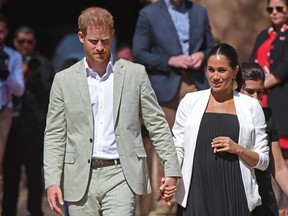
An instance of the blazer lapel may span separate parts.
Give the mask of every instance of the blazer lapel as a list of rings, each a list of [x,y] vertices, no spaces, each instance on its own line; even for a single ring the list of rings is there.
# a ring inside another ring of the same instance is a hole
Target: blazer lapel
[[[197,21],[200,18],[196,17],[200,15],[194,10],[193,5],[189,6],[192,7],[188,10],[189,12],[189,16],[190,28],[189,35],[190,33],[189,41],[191,45],[191,43],[195,43],[195,41],[197,42],[196,38],[197,30],[198,28],[199,30],[199,26],[196,25],[199,25]],[[194,50],[191,50],[191,47],[193,46],[190,45],[190,52],[194,52]]]
[[[114,65],[114,74],[113,99],[113,110],[114,124],[116,128],[119,111],[119,108],[122,95],[124,83],[125,71],[126,71],[124,66],[122,63],[122,61],[116,61]]]
[[[87,115],[90,127],[92,127],[91,128],[93,132],[93,123],[91,101],[90,97],[89,88],[87,80],[86,72],[84,64],[84,58],[79,65],[79,66],[75,71],[75,78],[76,84],[78,87],[79,92],[80,90],[81,99],[83,103],[85,113],[89,114]]]
[[[182,49],[179,38],[177,32],[177,31],[174,24],[172,19],[166,6],[164,1],[162,1],[161,8],[161,12],[163,19],[166,22],[162,24],[165,25],[167,25],[170,30],[168,31],[169,33],[169,37],[173,38],[177,38],[177,49],[181,51],[181,53],[183,52]]]

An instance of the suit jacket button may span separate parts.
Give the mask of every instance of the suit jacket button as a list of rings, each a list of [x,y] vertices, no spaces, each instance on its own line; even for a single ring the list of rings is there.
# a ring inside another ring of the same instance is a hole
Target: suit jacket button
[[[88,164],[90,164],[90,159],[88,159]]]
[[[91,137],[89,141],[90,141],[91,144],[93,141],[93,139]]]

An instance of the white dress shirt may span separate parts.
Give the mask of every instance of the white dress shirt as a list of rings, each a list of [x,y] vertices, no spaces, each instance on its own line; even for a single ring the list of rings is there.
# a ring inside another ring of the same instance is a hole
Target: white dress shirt
[[[91,104],[93,113],[94,133],[94,145],[92,158],[93,157],[100,159],[115,159],[119,158],[114,131],[113,112],[113,82],[114,78],[113,67],[111,59],[107,66],[105,74],[101,78],[97,72],[88,67],[86,60],[85,62],[86,66],[87,76],[88,83],[91,100]]]

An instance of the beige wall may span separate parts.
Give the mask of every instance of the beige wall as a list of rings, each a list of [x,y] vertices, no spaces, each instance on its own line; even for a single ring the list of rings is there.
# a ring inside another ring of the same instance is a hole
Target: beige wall
[[[240,61],[244,61],[248,59],[257,35],[260,31],[269,26],[270,23],[268,19],[265,8],[266,8],[266,0],[198,0],[197,2],[207,8],[213,35],[221,42],[225,42],[230,44],[236,48],[239,54]]]

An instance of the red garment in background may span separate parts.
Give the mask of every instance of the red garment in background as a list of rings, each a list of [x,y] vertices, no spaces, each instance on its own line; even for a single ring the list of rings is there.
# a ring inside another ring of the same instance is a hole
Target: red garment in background
[[[266,41],[263,42],[259,47],[256,53],[256,62],[260,64],[264,71],[266,78],[270,73],[270,65],[269,61],[270,51],[272,47],[272,44],[277,35],[277,34],[271,26],[268,31],[268,35],[269,35]],[[263,94],[262,99],[261,105],[264,107],[266,107],[268,106],[267,95],[269,92],[268,90],[265,90]]]
[[[277,36],[277,34],[272,27],[270,29],[269,27],[268,34],[269,36],[265,42],[261,45],[259,47],[256,53],[256,62],[260,64],[263,69],[265,73],[266,77],[270,74],[270,63],[269,58],[270,54],[270,50],[273,49],[273,45],[272,44],[274,40]],[[262,99],[261,105],[264,107],[266,107],[268,106],[267,95],[269,94],[269,90],[265,90],[263,94]],[[280,137],[280,147],[283,148],[288,149],[288,137]],[[284,28],[288,27],[285,24]]]

